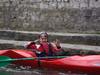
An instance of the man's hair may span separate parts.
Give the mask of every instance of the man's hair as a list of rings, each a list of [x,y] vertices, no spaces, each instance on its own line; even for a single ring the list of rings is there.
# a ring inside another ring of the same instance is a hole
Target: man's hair
[[[48,38],[48,33],[46,32],[40,32],[39,37],[39,39],[42,35],[43,36]]]

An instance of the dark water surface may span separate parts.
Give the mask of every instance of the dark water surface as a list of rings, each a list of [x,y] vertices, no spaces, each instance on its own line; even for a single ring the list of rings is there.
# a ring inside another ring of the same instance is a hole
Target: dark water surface
[[[89,75],[87,74],[81,74],[75,73],[71,73],[71,71],[65,72],[58,71],[48,70],[44,69],[46,70],[40,69],[28,69],[27,67],[27,69],[24,67],[22,67],[18,68],[20,67],[15,68],[5,67],[7,68],[3,67],[1,68],[0,69],[0,75]]]

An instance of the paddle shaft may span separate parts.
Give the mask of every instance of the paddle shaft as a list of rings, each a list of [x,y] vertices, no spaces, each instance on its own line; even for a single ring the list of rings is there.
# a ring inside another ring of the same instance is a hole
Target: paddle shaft
[[[54,56],[50,57],[39,57],[27,58],[19,58],[15,59],[11,58],[12,59],[6,59],[0,60],[0,62],[12,61],[16,61],[25,60],[34,60],[47,59],[55,59],[67,57],[68,56]]]
[[[14,59],[10,58],[12,59],[6,59],[0,60],[0,62],[12,61],[16,61],[23,60],[33,60],[35,58],[24,58]]]

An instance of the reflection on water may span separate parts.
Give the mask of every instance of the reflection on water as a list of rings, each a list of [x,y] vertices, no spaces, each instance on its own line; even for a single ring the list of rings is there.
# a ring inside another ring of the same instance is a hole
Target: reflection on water
[[[61,72],[57,71],[49,70],[44,69],[46,70],[36,69],[32,69],[18,68],[0,68],[0,75],[88,75],[86,74],[81,74],[71,73],[70,71],[66,72],[62,72],[60,71]]]

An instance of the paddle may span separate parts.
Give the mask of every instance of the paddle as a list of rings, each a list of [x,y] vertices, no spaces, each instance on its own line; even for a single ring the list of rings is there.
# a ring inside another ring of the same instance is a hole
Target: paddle
[[[54,59],[68,57],[66,56],[58,56],[46,57],[39,57],[27,58],[19,58],[15,59],[5,56],[0,56],[0,67],[3,67],[8,65],[13,61],[26,60],[34,60],[47,59]]]

